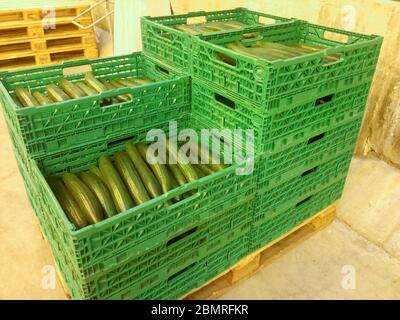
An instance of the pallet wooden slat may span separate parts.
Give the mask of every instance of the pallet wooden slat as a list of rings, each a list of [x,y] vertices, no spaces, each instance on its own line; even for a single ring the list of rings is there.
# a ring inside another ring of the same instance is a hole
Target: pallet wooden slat
[[[37,66],[41,66],[58,63],[69,60],[86,59],[98,58],[98,51],[97,46],[79,46],[75,47],[71,46],[67,49],[59,48],[46,52],[32,53],[29,55],[23,52],[22,57],[17,57],[5,59],[0,59],[0,70],[12,70],[22,68],[27,68]]]
[[[70,19],[80,14],[89,7],[88,6],[62,7],[58,7],[52,8],[43,6],[43,8],[28,9],[16,10],[0,10],[0,26],[6,24],[21,23],[34,23],[46,18],[50,16],[59,19],[66,18]],[[90,12],[81,18],[91,18]],[[50,9],[55,10],[50,12]]]
[[[48,11],[48,8],[43,8],[19,10],[0,10],[0,70],[11,70],[58,63],[68,60],[94,58],[98,58],[98,52],[96,38],[93,28],[87,29],[82,29],[72,23],[72,19],[88,8],[87,4],[86,6],[66,7],[57,7],[52,11]],[[89,12],[77,20],[83,25],[87,25],[91,24],[93,20]]]

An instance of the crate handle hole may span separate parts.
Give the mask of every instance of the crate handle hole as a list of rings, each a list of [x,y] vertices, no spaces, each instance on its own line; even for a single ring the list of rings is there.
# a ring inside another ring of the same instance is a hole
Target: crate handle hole
[[[176,278],[182,274],[188,271],[194,267],[197,263],[198,262],[195,262],[193,263],[179,271],[169,277],[167,281],[169,282],[170,281]]]
[[[260,16],[258,20],[259,23],[262,24],[267,24],[265,25],[271,24],[275,24],[276,20],[272,18],[264,16]]]
[[[199,226],[196,226],[176,236],[168,241],[166,245],[167,245],[167,247],[189,236],[197,231],[198,227]]]
[[[63,75],[66,76],[78,74],[90,72],[92,71],[92,66],[89,64],[85,64],[87,65],[83,65],[77,66],[67,67],[63,69]]]
[[[244,33],[242,36],[243,39],[249,40],[253,39],[260,38],[260,34],[256,32],[252,33]]]
[[[334,95],[335,94],[329,94],[331,95],[327,95],[323,97],[316,99],[315,104],[315,106],[318,106],[326,103],[331,101],[333,99]]]
[[[298,206],[302,205],[307,202],[312,198],[312,195],[300,201],[296,204],[296,207],[300,207]]]
[[[107,143],[107,147],[112,147],[118,145],[123,144],[133,139],[134,138],[133,136],[129,136],[129,137],[120,138],[120,139],[112,141],[112,142]]]
[[[235,109],[236,107],[236,106],[235,102],[217,93],[215,93],[215,99],[219,102],[232,109]]]
[[[323,35],[323,37],[324,39],[332,41],[341,43],[346,44],[348,43],[349,37],[348,35],[342,33],[334,32],[326,30]]]
[[[166,69],[162,67],[156,65],[155,68],[156,70],[167,75],[169,75],[169,71]]]
[[[339,53],[333,53],[335,54],[330,54],[324,57],[323,62],[323,66],[329,65],[335,63],[337,63],[341,58],[341,54]]]
[[[188,23],[186,24],[197,24],[206,23],[206,16],[198,16],[194,17],[188,17],[186,22]]]
[[[225,54],[221,53],[219,53],[218,55],[217,53],[217,58],[224,63],[232,66],[236,66],[237,64],[237,63],[236,59]]]
[[[319,166],[317,166],[315,167],[303,172],[301,176],[303,177],[308,175],[316,171]]]
[[[323,139],[325,135],[325,133],[322,133],[313,137],[308,140],[307,144],[311,144],[314,143],[319,140]]]

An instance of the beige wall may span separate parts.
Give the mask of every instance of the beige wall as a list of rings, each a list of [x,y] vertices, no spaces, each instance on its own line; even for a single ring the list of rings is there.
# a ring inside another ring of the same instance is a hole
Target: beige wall
[[[175,13],[182,13],[201,10],[219,10],[237,7],[242,7],[282,16],[304,19],[314,23],[370,34],[377,34],[385,37],[376,73],[368,101],[364,122],[362,127],[356,152],[360,154],[366,154],[370,152],[374,152],[387,161],[400,166],[400,2],[385,0],[276,0],[226,0],[222,1],[170,0]]]

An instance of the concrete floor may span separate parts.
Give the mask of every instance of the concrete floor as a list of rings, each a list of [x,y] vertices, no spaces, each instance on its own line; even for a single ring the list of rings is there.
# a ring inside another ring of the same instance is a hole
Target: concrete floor
[[[338,207],[338,218],[331,226],[315,235],[272,263],[265,266],[251,278],[241,283],[225,294],[222,298],[231,299],[380,299],[400,299],[400,172],[381,161],[373,159],[355,159],[352,163],[343,197]],[[7,130],[1,115],[0,122],[0,147],[3,151],[0,160],[0,268],[0,299],[66,299],[60,284],[54,276],[53,262],[50,251],[39,233],[35,218],[25,193],[23,183],[18,171]]]

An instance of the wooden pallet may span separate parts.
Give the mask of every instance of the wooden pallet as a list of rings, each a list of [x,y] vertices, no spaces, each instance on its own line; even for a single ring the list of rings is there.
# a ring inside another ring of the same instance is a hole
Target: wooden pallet
[[[51,38],[72,35],[93,33],[93,29],[82,29],[72,23],[71,18],[58,18],[60,19],[42,21],[31,23],[27,23],[23,21],[19,22],[6,23],[0,24],[0,44],[11,44],[17,42],[15,41],[42,38]],[[78,21],[83,25],[88,25],[92,23],[92,18],[83,18]]]
[[[42,53],[53,52],[59,50],[68,50],[79,49],[89,47],[95,47],[97,44],[95,35],[91,33],[87,34],[68,35],[64,36],[47,38],[37,38],[30,40],[28,39],[16,41],[10,44],[4,44],[0,43],[0,60],[10,59],[29,56],[38,53]]]
[[[41,8],[30,9],[14,10],[0,10],[0,25],[8,23],[31,22],[36,22],[41,20],[49,16],[49,8],[45,7]],[[88,8],[88,6],[78,6],[74,7],[56,7],[51,13],[52,17],[54,13],[54,18],[67,18],[71,19],[82,13],[82,12]],[[90,12],[81,17],[90,18]]]
[[[0,70],[11,70],[58,63],[68,60],[91,58],[98,58],[98,52],[96,40],[93,28],[86,29],[82,29],[72,23],[72,19],[88,8],[87,4],[86,6],[66,7],[57,7],[50,15],[46,8],[29,9],[25,10],[6,10],[0,11]],[[77,20],[83,25],[90,25],[93,20],[89,12]]]
[[[46,52],[42,52],[27,54],[25,53],[21,55],[23,56],[10,58],[0,60],[0,70],[12,70],[22,68],[27,68],[36,66],[40,66],[59,63],[70,60],[98,58],[98,51],[97,46],[90,46],[86,47],[80,46],[68,46],[68,48],[58,48],[50,50]]]
[[[336,218],[336,203],[326,208],[311,218],[296,227],[281,237],[252,253],[224,272],[208,282],[201,287],[193,290],[181,298],[184,300],[209,300],[218,298],[239,282],[253,275],[263,266],[278,258],[308,238],[329,225]]]

